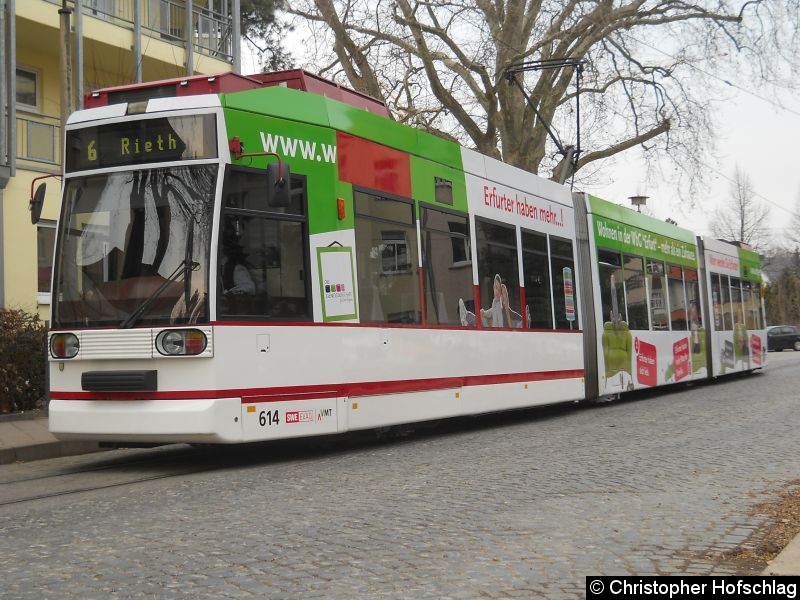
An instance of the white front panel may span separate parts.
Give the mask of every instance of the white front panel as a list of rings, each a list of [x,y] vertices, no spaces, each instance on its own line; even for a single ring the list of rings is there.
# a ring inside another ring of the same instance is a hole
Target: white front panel
[[[238,398],[223,399],[106,401],[96,400],[51,400],[49,406],[49,430],[57,437],[64,440],[85,439],[104,441],[130,441],[242,442],[241,403]]]
[[[153,358],[153,331],[149,329],[109,330],[89,330],[77,332],[80,343],[79,353],[74,360]]]
[[[159,333],[166,330],[162,328],[142,328],[140,329],[122,329],[92,330],[74,331],[80,344],[77,356],[63,362],[76,362],[92,360],[139,359],[145,359],[162,357],[155,347],[156,340]],[[211,326],[191,326],[169,329],[194,329],[202,331],[205,335],[207,342],[206,347],[202,353],[192,356],[182,356],[168,357],[173,360],[181,360],[213,357],[213,332]],[[51,361],[59,360],[51,357]]]

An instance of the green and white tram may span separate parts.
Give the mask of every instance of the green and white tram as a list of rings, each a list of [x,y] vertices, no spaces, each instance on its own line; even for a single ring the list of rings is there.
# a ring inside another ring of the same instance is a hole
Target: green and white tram
[[[238,442],[315,435],[592,398],[763,366],[755,354],[763,322],[757,278],[757,254],[736,252],[749,275],[724,278],[730,296],[720,295],[722,326],[708,327],[711,292],[721,281],[720,265],[705,270],[705,260],[727,254],[717,242],[705,241],[703,255],[693,234],[588,196],[428,134],[391,121],[375,101],[297,71],[249,78],[239,76],[199,77],[100,91],[67,123],[63,195],[54,263],[50,374],[50,428],[59,438],[147,442]],[[725,362],[729,336],[735,358],[747,335],[748,361]],[[726,330],[723,310],[742,317]]]

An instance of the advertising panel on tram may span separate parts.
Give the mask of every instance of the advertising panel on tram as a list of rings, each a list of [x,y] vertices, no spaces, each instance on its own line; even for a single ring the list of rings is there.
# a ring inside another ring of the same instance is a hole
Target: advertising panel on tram
[[[762,286],[759,254],[750,249],[714,239],[702,239],[706,269],[706,284],[709,294],[711,337],[711,359],[714,376],[760,368],[765,366],[767,349],[762,297]]]
[[[696,239],[692,232],[595,197],[586,195],[593,265],[599,372],[599,395],[611,395],[630,390],[707,378],[704,313],[701,297]]]

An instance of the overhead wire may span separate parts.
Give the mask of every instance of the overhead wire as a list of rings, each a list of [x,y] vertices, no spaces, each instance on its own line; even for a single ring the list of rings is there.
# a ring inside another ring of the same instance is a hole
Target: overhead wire
[[[715,74],[705,70],[690,62],[685,63],[689,67],[708,77],[715,79],[727,85],[753,97],[769,104],[778,109],[800,116],[800,112],[771,100],[752,91]],[[793,210],[788,208],[753,190],[753,195],[794,217],[800,218],[800,215]],[[624,34],[634,41],[654,51],[674,60],[678,60],[676,57],[628,33]],[[704,166],[726,180],[731,183],[736,183],[733,179],[711,166],[704,162],[700,161]]]
[[[727,85],[753,97],[765,102],[781,110],[800,116],[800,112],[776,102],[769,98],[760,95],[747,88],[743,87],[713,73],[705,70],[690,62],[685,62],[684,64],[689,67],[708,77],[715,79]],[[674,60],[678,60],[678,58],[634,36],[629,33],[623,34],[634,41],[654,51]]]

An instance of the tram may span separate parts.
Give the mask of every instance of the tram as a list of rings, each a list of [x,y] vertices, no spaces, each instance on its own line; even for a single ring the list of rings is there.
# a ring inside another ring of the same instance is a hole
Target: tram
[[[272,74],[201,76],[95,91],[66,124],[64,179],[54,262],[50,351],[50,429],[58,438],[107,441],[232,443],[325,434],[548,404],[612,397],[633,390],[764,368],[766,351],[758,255],[586,195],[390,119],[381,103],[301,71]]]

